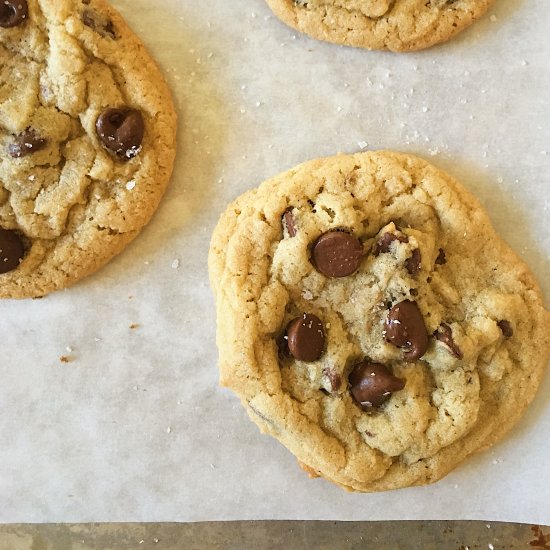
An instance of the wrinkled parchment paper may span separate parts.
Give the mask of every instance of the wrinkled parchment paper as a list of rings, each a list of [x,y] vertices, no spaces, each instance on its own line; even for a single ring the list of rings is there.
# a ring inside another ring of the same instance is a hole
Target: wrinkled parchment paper
[[[179,112],[179,153],[171,186],[155,218],[133,245],[100,272],[73,287],[40,300],[1,302],[2,359],[0,366],[0,522],[177,521],[236,519],[474,519],[550,523],[550,381],[547,377],[534,404],[510,436],[488,452],[472,458],[436,485],[373,495],[349,494],[325,481],[308,479],[289,452],[275,441],[259,433],[231,392],[217,387],[214,304],[207,282],[207,255],[210,233],[228,201],[267,178],[310,158],[363,149],[387,148],[417,153],[451,173],[480,198],[502,236],[530,264],[550,301],[550,45],[548,0],[497,0],[492,13],[453,41],[424,52],[400,55],[344,48],[315,41],[292,31],[273,17],[262,0],[165,0],[161,3],[142,0],[112,0],[153,53],[170,81]]]

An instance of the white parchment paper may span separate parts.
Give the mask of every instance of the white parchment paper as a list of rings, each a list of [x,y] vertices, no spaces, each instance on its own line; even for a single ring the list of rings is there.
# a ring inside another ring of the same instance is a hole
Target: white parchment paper
[[[0,324],[0,522],[173,521],[236,519],[484,519],[550,524],[550,381],[547,377],[534,404],[510,436],[490,451],[472,458],[436,485],[375,495],[349,494],[325,481],[308,479],[285,448],[257,431],[231,392],[217,387],[214,305],[207,281],[207,254],[210,235],[220,213],[231,199],[269,177],[310,158],[365,149],[387,148],[417,153],[450,172],[482,200],[502,236],[530,264],[550,300],[550,2],[546,0],[497,0],[492,13],[453,41],[424,52],[400,55],[344,48],[315,41],[295,33],[274,18],[262,0],[163,0],[112,0],[167,73],[180,114],[179,153],[172,184],[155,218],[133,245],[100,272],[68,290],[38,300],[1,302]]]

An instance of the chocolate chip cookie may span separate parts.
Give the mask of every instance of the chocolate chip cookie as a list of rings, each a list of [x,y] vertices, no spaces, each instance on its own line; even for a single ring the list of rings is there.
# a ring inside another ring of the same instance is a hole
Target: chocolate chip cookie
[[[485,13],[495,0],[266,0],[275,14],[288,25],[315,38],[338,44],[381,50],[402,51],[420,50],[447,40],[471,24]]]
[[[496,234],[480,204],[448,175],[418,157],[390,152],[369,152],[310,161],[272,179],[237,199],[224,213],[212,237],[209,259],[211,281],[217,304],[221,383],[237,393],[252,420],[293,452],[306,469],[353,491],[379,491],[436,481],[472,453],[494,444],[516,423],[535,394],[550,355],[550,314],[543,307],[540,290],[528,268]]]
[[[176,117],[170,94],[164,79],[142,44],[115,10],[101,0],[1,0],[0,5],[0,187],[0,298],[41,296],[53,290],[65,287],[99,268],[128,244],[149,220],[161,199],[171,174],[175,150]]]

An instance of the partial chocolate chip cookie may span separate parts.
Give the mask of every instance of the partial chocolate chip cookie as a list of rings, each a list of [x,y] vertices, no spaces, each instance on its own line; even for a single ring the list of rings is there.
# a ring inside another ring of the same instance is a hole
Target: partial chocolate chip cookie
[[[495,0],[266,0],[275,14],[288,25],[315,38],[338,44],[381,50],[402,51],[420,50],[448,40],[484,14]]]
[[[163,77],[143,46],[116,12],[102,0],[0,0],[0,190],[0,298],[41,296],[53,290],[65,287],[99,268],[128,244],[149,220],[161,199],[171,174],[175,150],[176,117],[170,93]]]
[[[388,152],[372,152],[310,161],[270,180],[240,197],[226,209],[212,237],[209,261],[211,281],[217,304],[221,383],[237,393],[253,421],[284,444],[308,469],[346,488],[361,491],[377,491],[432,482],[442,477],[469,455],[498,441],[517,421],[535,394],[550,355],[550,314],[543,307],[540,291],[528,268],[495,233],[481,205],[451,177],[416,156]]]

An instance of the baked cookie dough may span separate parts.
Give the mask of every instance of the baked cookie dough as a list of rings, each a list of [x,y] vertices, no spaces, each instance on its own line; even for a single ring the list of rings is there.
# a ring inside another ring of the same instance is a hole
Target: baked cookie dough
[[[0,297],[35,297],[65,287],[98,269],[119,252],[136,236],[155,211],[170,178],[175,152],[176,117],[170,93],[163,77],[142,44],[115,10],[102,0],[0,0],[0,190]]]
[[[494,444],[517,422],[537,391],[550,354],[550,314],[543,307],[541,293],[529,269],[495,233],[481,205],[451,177],[418,157],[390,152],[369,152],[310,161],[271,179],[235,200],[221,217],[212,238],[209,259],[211,283],[217,303],[217,337],[221,383],[237,393],[253,422],[286,446],[307,469],[347,489],[369,492],[429,483],[440,479],[470,454]]]
[[[339,44],[380,50],[403,51],[420,50],[448,40],[484,14],[495,0],[266,0],[272,10],[282,21],[299,31],[318,39]]]

